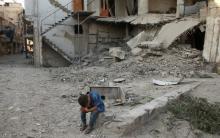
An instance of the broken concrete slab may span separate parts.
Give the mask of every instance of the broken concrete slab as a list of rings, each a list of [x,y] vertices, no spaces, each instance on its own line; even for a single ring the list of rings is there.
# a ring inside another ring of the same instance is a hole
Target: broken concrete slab
[[[179,79],[174,78],[173,79],[159,80],[153,79],[153,84],[161,86],[165,86],[174,85],[180,84],[183,80],[185,78],[177,78]]]
[[[114,80],[113,81],[113,82],[118,83],[124,82],[125,80],[125,78],[118,78]]]
[[[156,41],[145,41],[141,43],[137,46],[141,48],[146,48],[153,49],[160,48],[161,44],[160,42]]]
[[[120,59],[123,60],[125,59],[125,52],[120,48],[122,47],[113,47],[115,48],[110,48],[109,50],[109,54],[112,56]]]
[[[103,96],[105,96],[106,100],[116,100],[120,99],[122,102],[123,104],[125,101],[125,94],[121,88],[119,87],[103,87],[99,86],[101,87],[96,86],[98,87],[92,86],[94,87],[90,87],[90,91],[93,91],[94,90],[98,92]]]
[[[199,20],[194,18],[188,18],[190,17],[179,20],[176,20],[172,22],[165,24],[161,29],[153,41],[150,42],[150,41],[144,43],[147,47],[151,47],[152,48],[160,46],[162,48],[167,48],[175,42],[180,36],[184,34],[188,31],[189,31],[200,24],[200,22]]]
[[[143,58],[147,58],[151,56],[158,57],[164,56],[162,55],[164,54],[160,51],[156,51],[149,49],[147,51],[143,52],[140,56]]]
[[[132,49],[131,54],[132,52],[132,55],[136,56],[140,55],[143,50],[142,49],[137,47],[137,48]]]
[[[141,32],[136,36],[128,41],[127,44],[131,49],[133,49],[137,47],[141,42],[146,41],[147,35],[148,34],[144,31]]]
[[[118,123],[114,123],[114,122],[110,124],[112,129],[110,130],[113,131],[115,133],[117,133],[123,135],[127,135],[131,133],[134,129],[138,129],[140,127],[144,125],[146,125],[147,122],[156,117],[159,113],[163,111],[168,103],[169,102],[172,100],[179,98],[182,94],[186,94],[200,85],[200,82],[194,82],[196,83],[189,84],[182,87],[177,90],[171,92],[166,94],[165,95],[155,99],[150,102],[133,109],[128,112],[116,117],[116,120],[120,120],[122,122]]]

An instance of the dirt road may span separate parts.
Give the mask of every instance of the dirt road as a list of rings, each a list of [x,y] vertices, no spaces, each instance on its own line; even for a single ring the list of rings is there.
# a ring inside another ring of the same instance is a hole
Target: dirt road
[[[40,137],[50,138],[57,137],[55,138],[76,137],[86,137],[80,134],[79,129],[79,107],[74,103],[70,103],[65,101],[65,99],[61,98],[61,95],[67,92],[68,93],[74,89],[70,84],[59,82],[52,81],[50,74],[48,69],[41,68],[37,68],[37,69],[30,65],[26,65],[27,61],[23,62],[12,61],[19,58],[22,59],[22,56],[14,56],[13,58],[7,57],[1,58],[0,63],[0,116],[0,138],[42,138]]]

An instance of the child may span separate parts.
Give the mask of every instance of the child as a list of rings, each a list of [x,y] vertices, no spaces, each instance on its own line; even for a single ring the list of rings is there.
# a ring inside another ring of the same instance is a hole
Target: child
[[[93,129],[94,125],[95,124],[99,114],[100,113],[105,111],[105,107],[100,94],[95,91],[90,91],[92,92],[89,92],[85,95],[81,95],[78,100],[78,102],[81,106],[81,116],[82,126],[80,130],[80,131],[84,131],[85,129],[85,134],[89,134]],[[89,125],[87,127],[86,118],[86,113],[89,113],[87,112],[91,112],[90,117]]]

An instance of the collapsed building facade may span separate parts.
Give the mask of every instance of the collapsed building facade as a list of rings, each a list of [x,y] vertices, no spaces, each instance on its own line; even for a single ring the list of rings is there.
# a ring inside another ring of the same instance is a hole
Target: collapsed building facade
[[[120,47],[120,42],[127,44],[130,48],[133,55],[137,55],[141,53],[144,48],[160,48],[165,49],[176,43],[185,43],[189,44],[194,48],[201,50],[205,49],[204,56],[207,61],[214,62],[219,62],[219,60],[209,60],[207,55],[206,44],[204,49],[204,40],[209,38],[208,33],[205,38],[206,26],[206,17],[212,12],[208,6],[211,3],[215,3],[215,1],[197,0],[144,0],[66,0],[47,0],[42,1],[26,0],[26,20],[33,22],[37,22],[39,26],[35,26],[39,30],[41,38],[42,46],[36,44],[36,47],[40,46],[41,58],[43,66],[66,66],[71,64],[80,62],[82,56],[96,54],[98,48],[107,46],[108,50],[111,47]],[[38,5],[38,9],[36,9],[36,4]],[[219,53],[215,50],[213,51],[217,53]]]

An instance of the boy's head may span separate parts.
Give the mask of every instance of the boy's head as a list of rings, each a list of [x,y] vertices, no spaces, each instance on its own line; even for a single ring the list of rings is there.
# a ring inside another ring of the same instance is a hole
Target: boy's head
[[[89,103],[88,96],[86,95],[81,95],[78,99],[78,103],[83,107],[87,107],[88,103]]]

